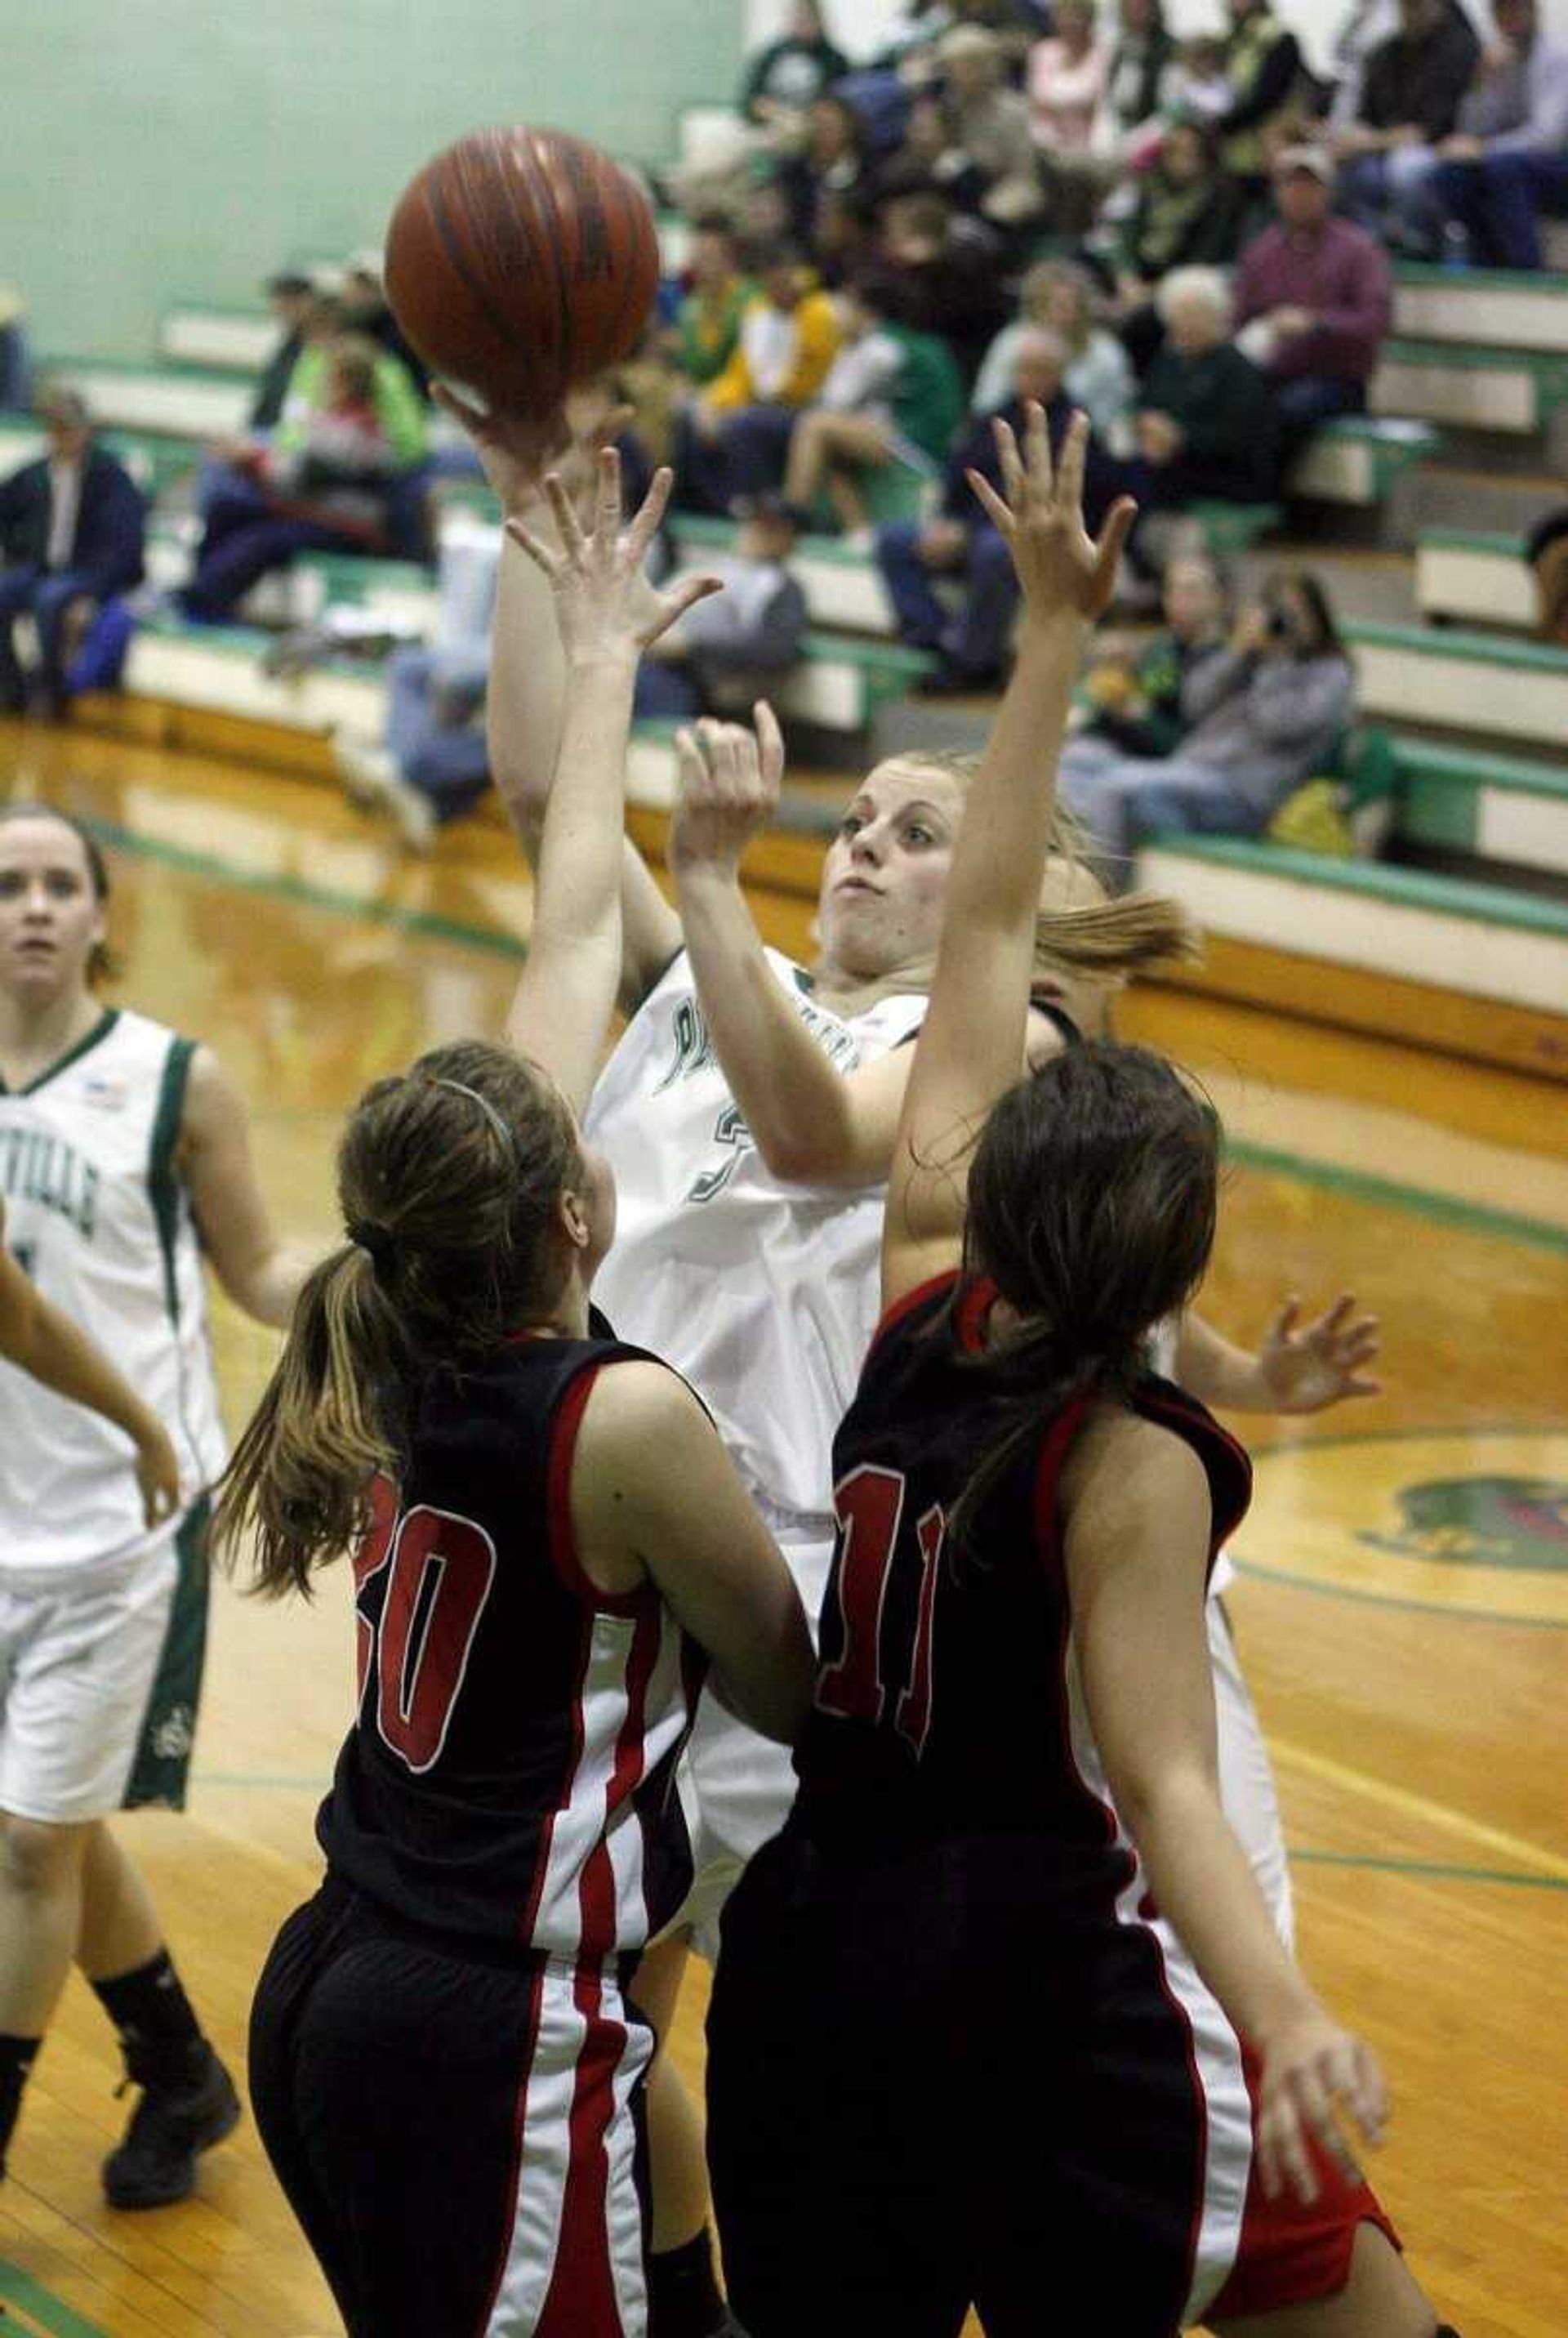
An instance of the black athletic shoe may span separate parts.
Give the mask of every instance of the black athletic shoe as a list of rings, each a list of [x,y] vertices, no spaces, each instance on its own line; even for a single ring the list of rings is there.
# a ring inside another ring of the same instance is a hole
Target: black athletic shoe
[[[230,2076],[210,2046],[203,2039],[199,2068],[189,2082],[173,2087],[146,2085],[130,2119],[124,2139],[103,2164],[103,2183],[109,2204],[120,2209],[135,2210],[172,2205],[189,2197],[195,2185],[197,2156],[229,2137],[240,2119],[241,2105]]]

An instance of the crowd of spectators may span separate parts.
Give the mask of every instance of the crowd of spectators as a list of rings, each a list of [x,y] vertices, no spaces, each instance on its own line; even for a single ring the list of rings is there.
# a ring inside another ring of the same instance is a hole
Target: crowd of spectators
[[[730,142],[661,190],[686,212],[687,253],[624,379],[635,415],[627,461],[674,464],[677,507],[744,517],[730,594],[701,604],[646,670],[644,712],[709,712],[799,654],[806,613],[788,565],[798,531],[833,529],[875,555],[904,640],[932,653],[931,692],[984,689],[1003,676],[1016,604],[1012,565],[966,482],[996,467],[993,422],[1040,399],[1058,437],[1074,406],[1090,416],[1089,515],[1130,492],[1142,513],[1129,555],[1134,587],[1168,597],[1162,667],[1181,686],[1150,701],[1132,745],[1107,707],[1074,749],[1074,784],[1117,837],[1155,797],[1173,817],[1257,826],[1289,774],[1344,721],[1350,683],[1328,607],[1309,578],[1281,579],[1221,651],[1187,549],[1194,505],[1270,506],[1312,430],[1363,408],[1393,310],[1389,255],[1539,268],[1542,219],[1568,211],[1568,49],[1540,29],[1536,0],[1490,0],[1493,22],[1472,21],[1469,0],[1357,0],[1321,79],[1275,0],[1230,0],[1207,38],[1177,37],[1159,0],[910,0],[877,59],[852,68],[815,0],[798,0],[786,31],[749,61]],[[430,488],[467,453],[428,442],[429,383],[385,300],[376,253],[356,253],[338,270],[279,274],[266,289],[279,330],[241,440],[211,451],[196,487],[201,534],[178,604],[197,622],[230,620],[258,579],[305,550],[436,559]],[[14,617],[33,617],[39,693],[57,703],[102,613],[142,575],[143,515],[136,490],[67,398],[46,408],[51,455],[0,488],[0,695],[15,704],[25,683],[10,642]],[[440,638],[395,662],[387,736],[340,744],[349,783],[394,810],[415,843],[482,790],[485,583],[471,545],[455,568],[443,552]],[[0,287],[0,400],[27,398],[22,304]],[[1536,557],[1551,625],[1563,627],[1561,535]],[[1301,709],[1298,732],[1282,723],[1282,694]]]

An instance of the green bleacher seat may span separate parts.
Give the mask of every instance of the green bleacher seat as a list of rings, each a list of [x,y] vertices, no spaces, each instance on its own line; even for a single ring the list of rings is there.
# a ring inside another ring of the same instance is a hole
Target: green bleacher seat
[[[1541,742],[1559,752],[1568,732],[1568,651],[1470,632],[1414,626],[1360,624],[1344,629],[1356,657],[1358,707],[1370,718],[1460,731],[1504,742]]]
[[[1321,425],[1294,467],[1287,486],[1289,495],[1341,505],[1368,507],[1385,503],[1405,474],[1436,450],[1439,435],[1424,422],[1389,418],[1347,417]]]
[[[1392,339],[1385,343],[1368,398],[1371,413],[1384,417],[1416,417],[1439,425],[1521,434],[1540,431],[1552,413],[1568,399],[1568,353],[1458,346],[1435,339]]]
[[[1409,983],[1424,983],[1479,1001],[1490,999],[1559,1019],[1568,998],[1568,904],[1503,887],[1416,869],[1306,853],[1252,840],[1181,835],[1152,839],[1138,851],[1136,882],[1178,897],[1209,935],[1300,959],[1301,972],[1295,1002],[1305,1014],[1324,1012],[1314,993],[1313,968],[1325,962]]]
[[[1397,803],[1396,832],[1399,844],[1432,850],[1461,852],[1477,860],[1529,868],[1568,879],[1568,768],[1413,740],[1396,740],[1391,743]]]
[[[1453,619],[1533,631],[1538,617],[1535,581],[1525,556],[1524,538],[1510,533],[1424,529],[1416,539],[1415,585],[1416,604],[1425,618]]]
[[[1395,327],[1398,335],[1484,349],[1546,350],[1568,353],[1568,275],[1546,272],[1479,270],[1454,270],[1431,265],[1404,264],[1396,268]]]

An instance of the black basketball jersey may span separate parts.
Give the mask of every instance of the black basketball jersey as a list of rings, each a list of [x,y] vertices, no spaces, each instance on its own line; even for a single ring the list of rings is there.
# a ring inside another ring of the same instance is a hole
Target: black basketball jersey
[[[838,1537],[824,1604],[815,1705],[797,1756],[801,1824],[886,1834],[1003,1829],[1046,1837],[1064,1880],[1121,1888],[1131,1875],[1126,1848],[1090,1740],[1071,1648],[1072,1615],[1057,1518],[1058,1478],[1089,1401],[1070,1403],[1010,1467],[987,1499],[963,1550],[948,1547],[947,1521],[1002,1416],[965,1365],[963,1351],[976,1347],[987,1292],[948,1275],[923,1287],[884,1319],[833,1449]],[[1211,1557],[1245,1512],[1251,1477],[1246,1455],[1198,1403],[1152,1376],[1136,1391],[1136,1410],[1184,1437],[1206,1466],[1214,1506]]]
[[[642,1352],[609,1341],[521,1338],[475,1370],[431,1377],[417,1398],[400,1486],[377,1481],[370,1528],[355,1559],[359,1704],[317,1827],[330,1868],[399,1915],[426,1927],[583,1960],[638,1950],[675,1911],[691,1885],[691,1852],[673,1778],[704,1663],[650,1584],[623,1597],[601,1593],[582,1570],[573,1544],[569,1499],[575,1437],[595,1375]]]

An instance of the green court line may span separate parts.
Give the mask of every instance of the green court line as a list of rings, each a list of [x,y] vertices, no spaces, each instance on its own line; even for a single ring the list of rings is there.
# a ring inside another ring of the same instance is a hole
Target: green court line
[[[519,960],[526,956],[525,946],[515,937],[432,912],[372,899],[295,876],[253,870],[225,857],[196,850],[140,833],[115,822],[93,816],[83,822],[102,843],[141,858],[154,860],[187,875],[213,878],[241,890],[275,897],[303,906],[392,926],[424,938],[446,940]]]
[[[1331,1581],[1320,1580],[1294,1571],[1259,1564],[1232,1550],[1230,1555],[1239,1573],[1248,1577],[1315,1594],[1443,1620],[1487,1623],[1529,1630],[1568,1630],[1568,1618],[1538,1614],[1512,1614],[1467,1606],[1442,1604],[1402,1596],[1377,1592]]]
[[[1568,1226],[1417,1187],[1370,1172],[1348,1167],[1227,1136],[1227,1156],[1245,1167],[1286,1176],[1353,1200],[1401,1210],[1454,1229],[1512,1242],[1568,1256]]]
[[[54,2338],[108,2338],[108,2334],[82,2316],[15,2266],[0,2260],[0,2301],[13,2304]]]
[[[202,852],[139,832],[112,820],[91,817],[84,823],[103,843],[188,875],[212,878],[240,889],[392,927],[423,938],[445,940],[515,960],[526,956],[525,945],[514,936],[437,913],[370,899],[301,878],[254,870],[224,856]],[[1568,1256],[1568,1226],[1456,1198],[1366,1172],[1240,1140],[1228,1140],[1228,1156],[1240,1165],[1290,1178],[1348,1198],[1420,1215],[1433,1223]]]
[[[1321,1851],[1292,1850],[1289,1853],[1290,1864],[1311,1865],[1414,1876],[1424,1879],[1463,1881],[1562,1892],[1568,1891],[1568,1878],[1503,1870],[1489,1870],[1452,1863]]]

